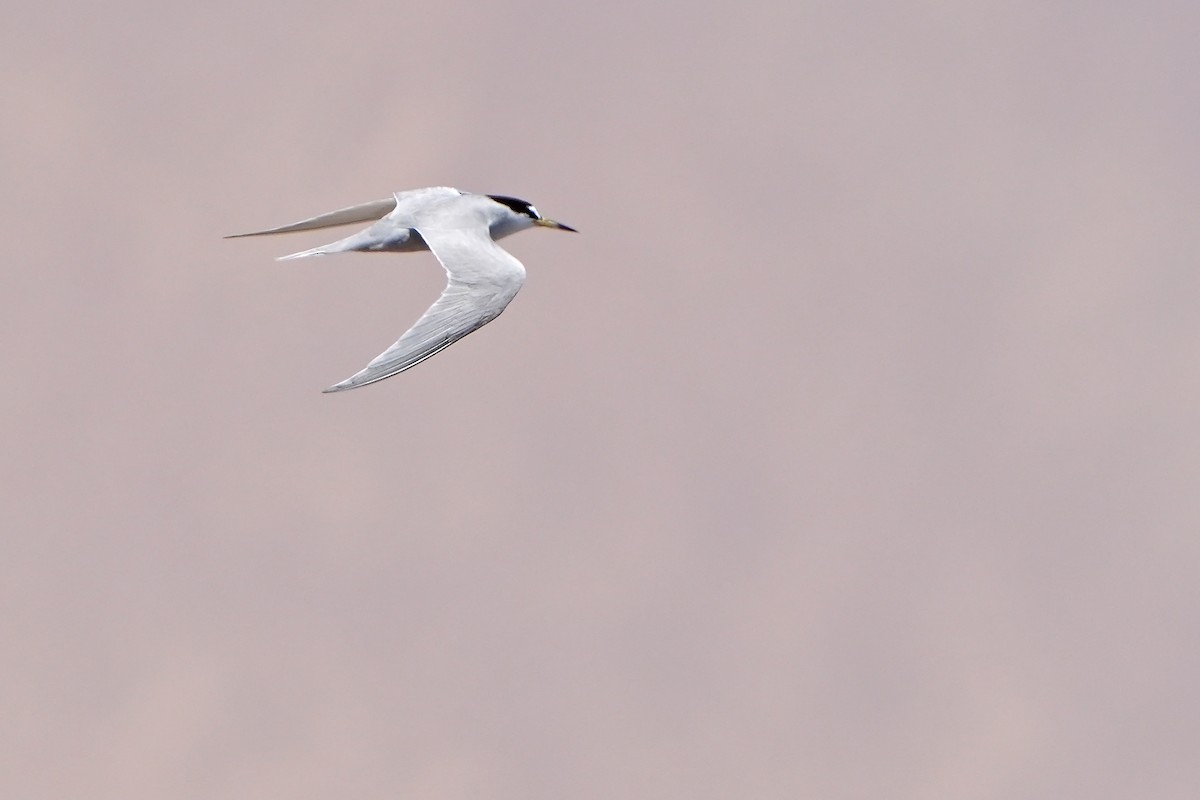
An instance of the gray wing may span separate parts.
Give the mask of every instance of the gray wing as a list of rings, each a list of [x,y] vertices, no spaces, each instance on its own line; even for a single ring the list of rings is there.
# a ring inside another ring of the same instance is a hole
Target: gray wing
[[[486,224],[476,227],[442,230],[420,227],[418,231],[448,274],[448,285],[440,297],[398,341],[372,361],[359,373],[325,390],[333,392],[356,388],[393,376],[422,362],[496,318],[515,296],[524,282],[525,270],[518,260],[501,248],[491,239]],[[405,219],[400,224],[416,221]]]
[[[279,227],[253,232],[231,235],[223,238],[235,238],[302,231],[338,226],[348,224],[379,220],[393,211],[398,203],[394,197],[352,206]]]

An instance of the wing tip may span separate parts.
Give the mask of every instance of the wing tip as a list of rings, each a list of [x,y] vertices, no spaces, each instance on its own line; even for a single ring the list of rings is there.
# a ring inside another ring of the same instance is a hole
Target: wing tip
[[[374,382],[379,379],[362,380],[362,374],[359,373],[322,390],[322,393],[335,393],[345,391],[367,385]]]

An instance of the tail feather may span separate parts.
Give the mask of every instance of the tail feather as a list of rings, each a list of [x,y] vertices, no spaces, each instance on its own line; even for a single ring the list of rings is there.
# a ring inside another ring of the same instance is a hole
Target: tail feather
[[[289,260],[323,255],[340,251],[336,247],[336,243],[333,245],[326,245],[295,253],[283,256],[277,257],[277,261]]]
[[[375,239],[370,233],[372,229],[368,229],[337,241],[317,247],[277,258],[277,260],[289,260],[341,252],[366,249]]]
[[[391,228],[378,224],[365,230],[335,242],[307,250],[280,257],[276,260],[287,260],[350,251],[389,251],[398,252],[422,249],[426,248],[425,243],[415,231],[407,228]]]

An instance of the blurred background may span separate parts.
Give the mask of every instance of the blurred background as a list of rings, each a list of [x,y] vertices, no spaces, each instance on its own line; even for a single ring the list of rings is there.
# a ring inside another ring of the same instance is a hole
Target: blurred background
[[[118,3],[18,4],[7,11],[1,46],[0,195],[7,231],[0,301],[3,502],[0,506],[0,793],[10,798],[512,798],[1194,798],[1200,790],[1200,420],[1200,56],[1195,2],[756,3],[234,2]],[[343,395],[320,394],[392,343],[441,291],[444,275],[428,254],[273,261],[354,229],[224,242],[222,235],[280,224],[405,189],[440,184],[525,198],[582,233],[528,232],[504,243],[529,268],[528,284],[500,320],[403,376]]]

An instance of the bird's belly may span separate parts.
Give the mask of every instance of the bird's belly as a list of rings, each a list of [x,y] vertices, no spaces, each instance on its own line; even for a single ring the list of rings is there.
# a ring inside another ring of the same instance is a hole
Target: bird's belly
[[[429,250],[428,246],[418,231],[411,229],[401,229],[391,233],[384,239],[365,249],[375,252],[410,252],[424,250]]]

